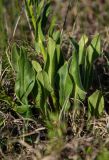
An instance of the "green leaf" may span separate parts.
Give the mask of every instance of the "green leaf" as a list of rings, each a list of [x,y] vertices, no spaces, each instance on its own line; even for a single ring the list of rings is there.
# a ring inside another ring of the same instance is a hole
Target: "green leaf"
[[[78,55],[76,54],[79,54],[75,51],[74,51],[72,56],[70,65],[69,69],[69,73],[70,73],[74,80],[75,84],[78,84],[76,85],[82,89],[83,89],[83,87],[81,81],[80,73],[78,59]]]
[[[17,65],[18,71],[16,76],[15,89],[16,94],[20,101],[24,104],[28,104],[28,99],[27,101],[28,96],[32,90],[34,86],[35,80],[35,72],[32,66],[32,65],[27,58],[27,55],[24,48],[21,48],[20,52],[20,56],[18,62],[18,67]]]
[[[102,114],[104,107],[104,98],[101,92],[102,91],[96,90],[88,99],[88,106],[89,112],[91,115],[100,116]]]
[[[37,91],[36,100],[36,104],[38,108],[42,108],[43,106],[44,101],[44,97],[43,88],[39,81],[37,81]]]
[[[62,53],[59,51],[61,51],[60,42],[60,36],[59,36],[60,34],[56,32],[56,35],[54,34],[56,36],[55,39],[56,37],[55,41],[54,39],[50,37],[49,36],[48,41],[47,52],[48,50],[47,61],[45,66],[45,70],[48,74],[50,83],[52,87],[55,85],[55,78],[58,70],[64,63],[64,61]]]
[[[31,118],[32,116],[31,110],[30,109],[30,105],[20,105],[22,106],[17,106],[13,109],[18,113],[20,114],[24,117],[27,118]]]
[[[92,64],[95,59],[99,56],[100,56],[101,52],[101,46],[100,39],[100,35],[96,35],[93,39],[91,43],[87,49],[87,53],[89,64]]]
[[[80,74],[79,66],[78,57],[78,53],[75,51],[74,51],[72,56],[69,68],[69,72],[71,76],[73,79],[75,87],[74,92],[74,100],[80,99],[78,100],[84,100],[86,95],[86,94],[82,85]]]
[[[44,7],[43,5],[44,10],[43,8],[43,13],[41,17],[42,19],[42,23],[41,24],[43,25],[41,25],[43,32],[44,32],[47,22],[49,14],[50,14],[50,7],[51,3],[50,0],[48,0],[45,5]]]
[[[70,95],[72,91],[73,87],[73,84],[71,79],[68,73],[68,62],[64,62],[66,63],[60,68],[58,72],[59,76],[59,101],[61,106],[63,106],[66,100],[67,98],[68,100],[69,101]],[[70,106],[70,102],[69,102],[67,108],[67,110]]]
[[[85,50],[85,46],[88,41],[88,37],[85,35],[83,35],[79,42],[79,65],[84,63],[85,56],[86,56],[84,52]]]
[[[42,12],[44,5],[44,0],[41,0],[39,4],[38,5],[37,9],[37,13],[39,16]]]
[[[74,96],[75,94],[74,99],[78,101],[78,100],[83,101],[84,100],[86,96],[86,92],[82,89],[76,85],[75,88],[75,92]]]
[[[93,64],[96,59],[97,58],[101,55],[100,44],[100,36],[98,35],[96,35],[93,39],[91,43],[88,47],[86,51],[85,61],[84,66],[83,72],[84,76],[83,75],[84,79],[83,77],[84,81],[83,79],[83,85],[86,90],[89,88],[92,82],[93,78]]]
[[[56,45],[55,41],[51,38],[49,36],[48,43],[48,72],[49,80],[51,85],[54,85],[54,78],[56,70],[56,66],[57,68],[56,63],[56,56],[57,56],[55,51],[56,47]]]
[[[50,84],[48,74],[43,70],[39,72],[38,71],[36,79],[42,84],[43,88],[49,91],[50,92],[54,91],[53,90]]]
[[[37,86],[38,90],[36,98],[36,104],[37,108],[39,108],[44,116],[47,116],[47,112],[48,108],[47,100],[49,93],[47,90],[46,91],[40,81],[37,80]]]
[[[48,33],[49,33],[50,37],[51,37],[54,31],[56,23],[56,16],[53,16],[51,21]]]
[[[41,27],[41,21],[40,19],[38,26],[38,34],[39,40],[44,41],[45,38]]]
[[[18,61],[20,56],[19,53],[20,50],[16,45],[15,43],[12,48],[11,62],[12,62],[13,69],[17,72],[18,70]]]
[[[26,10],[30,19],[31,19],[32,25],[35,31],[36,31],[36,20],[34,12],[33,5],[34,4],[30,3],[30,0],[25,0],[25,2]]]
[[[36,47],[37,51],[41,51],[40,52],[43,56],[45,63],[46,61],[47,55],[46,50],[44,46],[44,42],[45,38],[42,31],[41,25],[41,21],[39,21],[38,26],[38,45],[36,42]]]
[[[53,32],[53,39],[56,43],[60,42],[60,38],[61,34],[60,31],[57,31]]]
[[[33,60],[32,63],[33,66],[37,73],[38,72],[42,71],[41,65],[36,61]]]
[[[49,109],[48,107],[47,100],[50,95],[51,95],[53,99],[54,97],[53,98],[54,94],[53,96],[54,93],[53,88],[51,86],[49,80],[48,74],[43,70],[39,72],[38,71],[36,78],[38,86],[38,93],[36,97],[36,102],[37,106],[41,109],[42,113],[45,113],[43,114],[47,115],[47,110]]]
[[[74,48],[78,54],[79,51],[79,44],[74,40],[76,39],[70,38],[72,44],[73,44]]]
[[[21,114],[22,114],[26,113],[29,109],[29,105],[23,105],[19,106],[16,106],[15,111]]]

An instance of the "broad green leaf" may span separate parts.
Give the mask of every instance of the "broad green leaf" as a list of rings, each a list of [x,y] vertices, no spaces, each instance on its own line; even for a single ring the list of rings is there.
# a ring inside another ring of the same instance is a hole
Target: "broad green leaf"
[[[54,91],[53,90],[50,84],[48,75],[47,74],[43,69],[42,71],[38,72],[36,78],[42,85],[44,89],[48,90],[50,92]]]
[[[98,35],[96,35],[93,39],[91,43],[88,47],[86,51],[85,61],[84,66],[83,72],[84,76],[82,77],[84,77],[83,84],[85,89],[87,90],[90,86],[92,82],[93,74],[93,64],[96,59],[97,58],[99,57],[101,53],[100,46],[100,36]]]
[[[104,107],[104,98],[101,92],[102,91],[96,90],[88,99],[88,105],[89,113],[92,115],[98,116],[102,114]]]
[[[43,69],[42,71],[38,72],[36,78],[38,86],[38,93],[36,97],[36,102],[39,107],[42,111],[43,112],[45,113],[43,114],[47,114],[48,107],[46,106],[48,106],[47,102],[47,98],[51,95],[54,105],[55,103],[55,97],[53,87],[52,89],[51,85],[49,81],[49,78],[47,74]]]
[[[83,35],[79,42],[79,65],[84,63],[85,57],[86,56],[84,52],[85,50],[85,46],[88,41],[88,37],[85,35]]]
[[[73,77],[75,83],[79,88],[83,89],[81,81],[80,73],[78,59],[78,55],[76,54],[79,54],[75,51],[74,51],[72,56],[70,65],[69,70],[70,75]]]
[[[66,63],[60,68],[58,72],[59,76],[59,101],[61,106],[63,106],[66,100],[67,98],[68,100],[69,101],[70,95],[72,91],[73,87],[73,84],[71,79],[68,73],[68,62],[64,62]],[[70,102],[69,102],[67,108],[67,110],[70,106]]]
[[[37,80],[37,84],[38,92],[36,93],[38,93],[36,97],[36,104],[37,108],[39,108],[44,116],[48,115],[47,114],[48,107],[47,100],[49,93],[47,90],[46,91],[40,81]]]
[[[79,67],[78,56],[77,54],[79,54],[75,51],[74,51],[72,56],[71,61],[69,68],[69,72],[72,77],[75,84],[74,95],[74,99],[77,100],[75,99],[84,100],[86,95],[86,94],[82,85],[81,80]]]
[[[60,38],[61,34],[60,31],[55,31],[57,32],[53,32],[53,39],[56,43],[60,42]]]
[[[64,61],[62,53],[59,51],[61,50],[60,45],[60,38],[58,34],[58,38],[55,39],[55,40],[50,37],[48,39],[48,44],[47,48],[48,52],[47,60],[45,68],[46,72],[47,71],[49,78],[50,83],[53,88],[55,82],[55,78],[58,70],[64,63]]]
[[[79,101],[80,100],[81,101],[85,99],[86,93],[85,91],[76,85],[75,88],[75,92],[74,96],[75,100]]]
[[[89,63],[92,64],[95,59],[101,54],[101,46],[100,39],[100,35],[96,35],[93,39],[91,43],[87,49],[87,54]]]
[[[51,85],[54,85],[54,78],[56,70],[56,66],[57,68],[56,63],[56,51],[55,53],[56,46],[55,41],[51,38],[49,36],[48,43],[48,72],[49,80]]]
[[[50,96],[52,101],[52,102],[55,108],[57,105],[57,101],[54,90],[51,85],[49,79],[48,74],[43,70],[39,72],[38,71],[36,78],[36,79],[38,83],[38,92],[39,92],[36,98],[36,102],[37,100],[38,104],[41,104],[42,108],[43,110],[44,108],[44,112],[47,111],[46,105],[47,107],[48,103],[47,105],[47,100]]]
[[[51,22],[48,33],[49,33],[50,37],[51,37],[54,31],[54,30],[56,23],[56,16],[53,16],[52,20],[51,21]]]
[[[28,99],[27,101],[28,96],[32,90],[34,86],[35,80],[35,72],[33,68],[31,63],[29,61],[27,57],[27,55],[24,49],[25,48],[21,48],[20,55],[18,63],[18,71],[16,77],[15,87],[15,91],[17,96],[23,104],[28,104]]]
[[[56,47],[56,62],[55,60],[57,70],[63,65],[64,65],[65,60],[64,59],[63,54],[61,52],[61,37],[62,39],[60,31],[57,31],[53,33],[53,40],[55,41],[56,45],[55,49]]]
[[[41,20],[38,25],[38,44],[37,49],[41,50],[40,51],[40,52],[43,56],[45,62],[46,62],[47,54],[43,43],[44,43],[45,38],[42,31],[41,24]],[[37,43],[36,42],[36,44],[37,44]],[[38,47],[39,47],[40,48],[38,48]],[[39,50],[37,50],[37,51],[38,51]]]
[[[32,64],[34,68],[36,71],[37,72],[43,71],[42,70],[41,65],[36,61],[32,61]]]
[[[11,60],[12,64],[13,67],[16,72],[18,71],[18,61],[20,56],[19,53],[20,49],[15,45],[17,44],[14,44],[12,50]],[[18,50],[19,50],[19,51],[18,52]]]
[[[42,86],[38,80],[37,82],[37,90],[36,103],[37,107],[39,108],[43,107],[44,99],[43,87]]]
[[[74,40],[76,39],[70,38],[71,42],[74,47],[74,48],[78,54],[79,51],[79,44]]]
[[[41,40],[42,41],[46,40],[45,39],[42,29],[41,24],[41,22],[42,24],[41,19],[38,24],[38,32],[39,42]]]
[[[38,55],[41,51],[40,48],[40,46],[38,40],[36,40],[35,43],[35,49]]]

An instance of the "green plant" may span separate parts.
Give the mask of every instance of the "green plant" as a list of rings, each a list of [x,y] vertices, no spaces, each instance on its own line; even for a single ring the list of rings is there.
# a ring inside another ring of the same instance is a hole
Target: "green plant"
[[[104,109],[104,98],[101,92],[102,91],[96,90],[92,95],[88,97],[88,104],[89,114],[93,116],[93,115],[98,116],[102,114]]]
[[[25,48],[21,47],[18,51],[17,48],[14,44],[13,48],[12,56],[11,60],[12,58],[12,65],[16,74],[16,75],[15,92],[18,99],[21,104],[21,106],[17,107],[15,110],[20,113],[26,114],[26,116],[30,116],[29,113],[30,115],[30,110],[29,106],[30,108],[28,101],[28,97],[34,86],[35,82],[35,72],[30,61],[28,60],[27,55],[25,51]]]
[[[75,100],[79,99],[80,100],[84,100],[86,96],[85,95],[92,85],[94,74],[94,63],[98,57],[99,57],[102,55],[100,47],[100,35],[95,35],[91,43],[88,43],[88,37],[85,35],[83,35],[78,44],[74,39],[71,38],[71,41],[74,47],[75,47],[75,51],[73,53],[70,67],[70,71],[69,69],[71,76],[72,76],[75,83],[74,98]],[[89,97],[88,98],[88,105],[89,111],[91,115],[101,115],[103,111],[104,107],[104,100],[101,91],[96,91]],[[95,111],[92,113],[93,108]],[[93,105],[90,104],[93,103]]]
[[[70,102],[70,98],[74,99],[74,103],[73,106],[76,107],[81,104],[85,100],[87,91],[90,87],[93,79],[89,79],[93,73],[93,64],[97,57],[99,57],[99,53],[97,51],[99,45],[95,46],[95,43],[101,44],[98,40],[99,37],[98,34],[87,48],[81,43],[84,39],[83,36],[79,43],[80,44],[76,43],[77,48],[73,51],[72,56],[68,61],[65,61],[61,52],[61,47],[60,43],[61,39],[61,36],[58,31],[54,32],[52,37],[48,37],[47,45],[43,46],[47,57],[42,66],[38,61],[32,60],[34,61],[28,61],[27,54],[24,48],[18,49],[14,46],[13,48],[12,61],[13,66],[17,74],[15,88],[16,95],[20,101],[24,105],[28,105],[28,95],[33,91],[34,96],[36,105],[41,111],[44,116],[47,116],[49,111],[54,111],[62,113],[60,114],[67,112],[72,105]],[[92,106],[96,111],[93,113],[97,114],[101,114],[103,110],[104,106],[104,102],[99,104],[99,92],[103,102],[103,98],[101,92],[96,91],[94,95],[97,98],[95,103],[91,106],[91,101],[93,99],[93,95],[88,98],[88,104],[90,113],[92,114]],[[85,80],[85,84],[89,84],[88,85],[86,90],[82,77],[88,75]],[[98,107],[98,113],[96,109],[97,109]],[[86,48],[86,51],[83,50]],[[74,45],[74,40],[73,43]],[[90,59],[90,64],[89,62]]]
[[[42,53],[43,55],[44,60],[46,59],[46,55],[44,45],[46,38],[45,39],[46,35],[47,31],[46,32],[47,23],[50,12],[50,7],[51,1],[49,0],[45,1],[45,0],[38,1],[40,0],[25,0],[26,11],[29,18],[29,20],[32,30],[33,28],[34,41],[33,39],[35,47],[37,54]],[[51,24],[50,30],[52,30],[52,26]]]
[[[25,117],[33,117],[31,110],[32,105],[40,110],[40,113],[49,129],[49,138],[55,135],[59,136],[63,134],[63,129],[61,125],[62,121],[64,121],[66,116],[70,110],[76,109],[77,110],[79,106],[80,108],[87,100],[88,106],[89,115],[94,116],[98,116],[102,114],[104,107],[104,99],[101,91],[93,89],[93,94],[87,97],[87,93],[92,85],[94,73],[94,69],[93,66],[96,59],[102,55],[100,48],[100,35],[96,34],[90,43],[86,35],[83,35],[78,44],[71,36],[70,40],[72,47],[72,54],[70,58],[66,61],[63,56],[61,49],[62,35],[60,31],[55,29],[55,25],[51,23],[49,31],[45,35],[43,28],[44,19],[48,17],[49,9],[50,5],[50,1],[44,2],[46,1],[25,1],[25,3],[29,18],[31,18],[35,37],[34,41],[36,48],[35,47],[37,55],[41,54],[44,63],[41,63],[37,60],[31,60],[27,54],[28,54],[24,47],[18,47],[15,45],[13,45],[12,50],[12,58],[11,56],[12,68],[14,69],[16,77],[15,84],[15,92],[17,100],[14,110],[19,113]],[[55,121],[60,124],[56,129],[54,133],[52,131],[55,126],[51,121]]]
[[[71,38],[71,41],[75,48],[76,54],[76,60],[77,66],[79,66],[79,71],[76,73],[80,72],[81,81],[84,89],[87,91],[90,87],[92,83],[93,79],[92,80],[93,76],[93,66],[96,59],[101,56],[102,52],[101,53],[100,36],[99,34],[95,35],[92,41],[88,45],[87,47],[88,37],[85,35],[84,34],[78,44],[74,39]],[[79,78],[79,75],[78,76]]]

